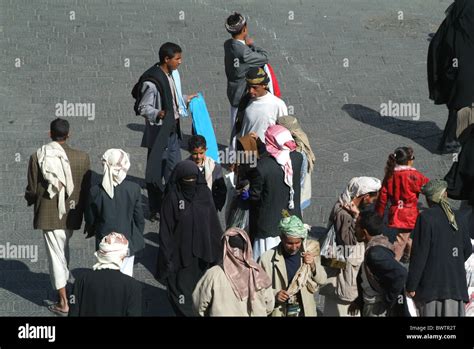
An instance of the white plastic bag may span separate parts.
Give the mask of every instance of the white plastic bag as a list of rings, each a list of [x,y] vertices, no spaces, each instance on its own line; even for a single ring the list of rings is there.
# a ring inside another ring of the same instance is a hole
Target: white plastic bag
[[[410,313],[411,317],[417,317],[419,316],[418,313],[415,303],[413,299],[409,297],[406,297],[407,305],[409,313]]]
[[[346,265],[346,260],[344,256],[343,247],[341,246],[337,246],[336,241],[336,234],[335,229],[333,224],[329,230],[321,249],[321,261],[323,265],[334,268],[339,269],[344,269]]]

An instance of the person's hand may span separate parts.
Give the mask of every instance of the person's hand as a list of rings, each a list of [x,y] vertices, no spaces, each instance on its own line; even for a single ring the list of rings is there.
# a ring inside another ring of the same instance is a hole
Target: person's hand
[[[306,264],[313,265],[314,263],[314,257],[310,252],[307,252],[303,253],[303,262]]]
[[[359,306],[356,302],[352,302],[349,306],[348,311],[348,315],[355,316],[360,311]]]
[[[357,218],[358,217],[360,212],[358,207],[352,202],[350,204],[349,210],[350,208],[350,212],[354,218]]]
[[[276,298],[279,303],[283,303],[287,301],[289,299],[289,295],[285,290],[281,290],[277,293]]]
[[[161,120],[165,117],[165,113],[166,114],[164,110],[160,110],[162,111],[159,111],[157,115],[157,119],[161,119]]]
[[[414,291],[407,291],[406,293],[407,297],[412,298],[414,298],[416,294],[416,292]]]
[[[253,138],[256,139],[258,138],[258,135],[254,132],[250,132],[248,135]]]
[[[186,104],[189,104],[192,99],[198,96],[198,93],[195,93],[187,96]]]
[[[92,226],[86,226],[84,230],[84,234],[87,236],[84,238],[88,239],[95,236],[95,228]]]
[[[248,37],[245,39],[245,42],[248,47],[249,46],[253,46],[254,44],[254,40],[252,38]]]
[[[244,200],[244,201],[249,199],[250,195],[248,190],[242,190],[241,194],[240,195],[241,199]]]
[[[237,164],[233,163],[234,164],[230,164],[228,168],[229,170],[229,172],[236,172],[237,170]]]

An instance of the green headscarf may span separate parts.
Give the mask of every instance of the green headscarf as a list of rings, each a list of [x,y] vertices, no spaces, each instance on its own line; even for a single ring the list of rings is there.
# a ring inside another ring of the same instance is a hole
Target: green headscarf
[[[446,181],[440,179],[432,180],[422,187],[422,192],[428,200],[432,202],[440,205],[447,217],[450,224],[456,232],[458,229],[457,223],[455,217],[449,203],[444,196],[445,191],[446,192],[448,185]]]
[[[303,223],[299,217],[293,215],[293,216],[286,217],[282,218],[278,226],[281,233],[289,237],[297,238],[306,239],[308,234],[308,226]]]

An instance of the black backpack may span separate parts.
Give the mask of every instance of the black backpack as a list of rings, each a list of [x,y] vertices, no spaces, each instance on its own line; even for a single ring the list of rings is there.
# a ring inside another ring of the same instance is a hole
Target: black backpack
[[[162,88],[160,84],[156,79],[151,76],[142,77],[139,80],[134,86],[131,92],[132,97],[135,99],[134,107],[135,115],[140,115],[139,109],[138,109],[143,96],[149,87],[147,85],[147,88],[142,92],[142,87],[144,82],[147,81],[154,83],[158,90],[160,94],[160,96],[163,96],[163,93]]]

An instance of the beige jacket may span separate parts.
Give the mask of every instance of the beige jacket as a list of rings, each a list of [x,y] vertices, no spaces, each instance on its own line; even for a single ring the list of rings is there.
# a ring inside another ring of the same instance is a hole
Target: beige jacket
[[[338,299],[344,302],[352,302],[358,297],[357,276],[363,261],[365,248],[364,243],[360,242],[353,246],[352,245],[353,252],[348,256],[346,256],[346,268],[342,270],[330,268],[328,266],[327,271],[328,277],[326,285],[322,288],[320,294]]]
[[[280,244],[276,247],[264,253],[259,261],[263,268],[268,274],[272,281],[272,286],[274,297],[282,289],[287,290],[290,282],[288,280],[286,267]],[[326,273],[321,264],[319,250],[319,242],[315,240],[307,240],[307,249],[310,250],[314,249],[318,251],[315,260],[316,270],[312,277],[313,280],[319,285],[325,284],[327,277]],[[305,316],[317,316],[316,309],[316,302],[313,293],[310,293],[306,287],[301,290],[302,305]],[[275,317],[280,317],[285,316],[285,304],[281,304],[276,301],[275,308],[270,316]]]
[[[252,303],[253,312],[249,313],[247,309],[247,301],[242,301],[236,297],[231,285],[221,266],[217,265],[209,269],[199,281],[196,286],[192,295],[194,308],[196,312],[201,316],[267,316],[273,311],[274,305],[274,295],[271,287],[258,291],[255,298]]]

